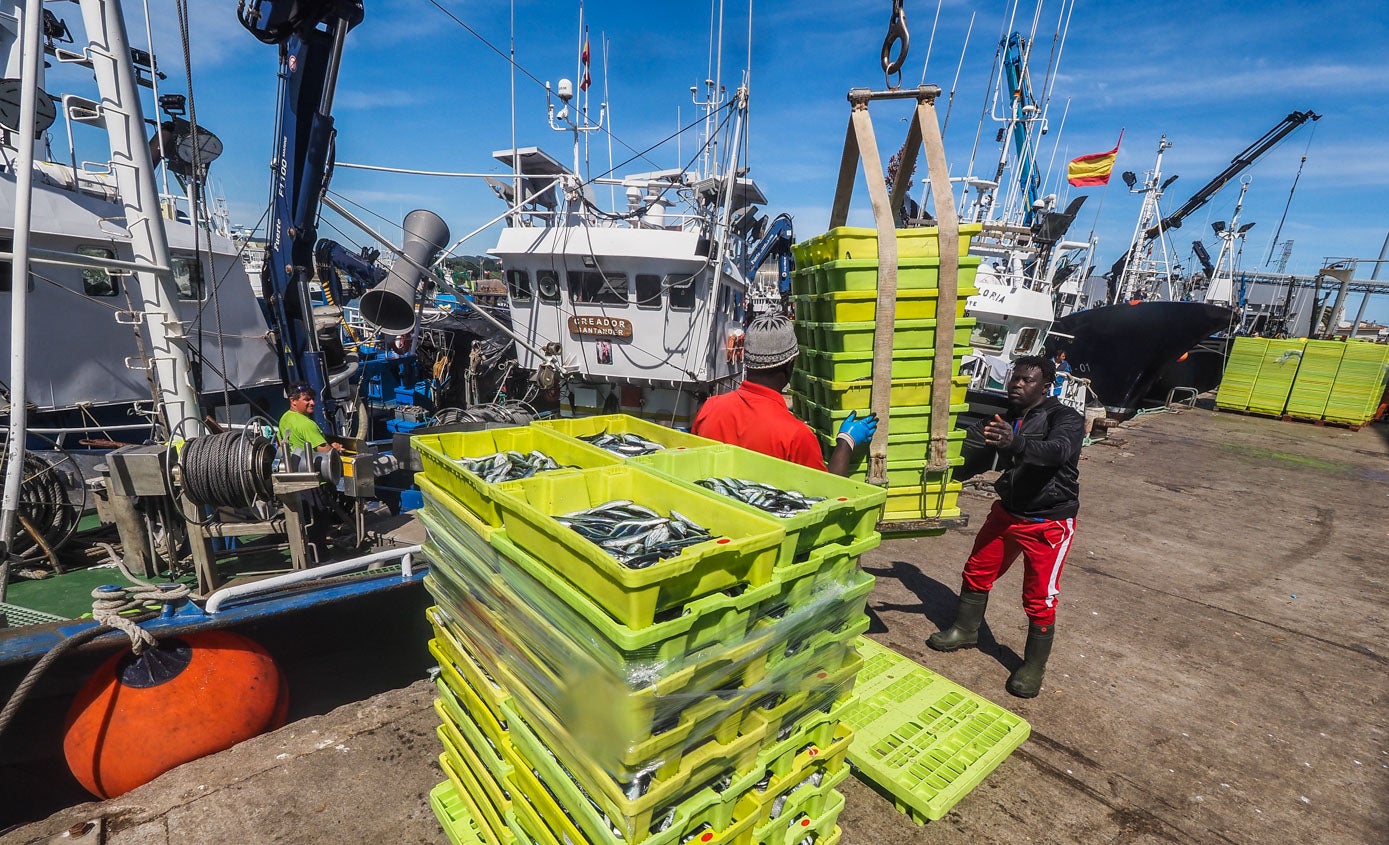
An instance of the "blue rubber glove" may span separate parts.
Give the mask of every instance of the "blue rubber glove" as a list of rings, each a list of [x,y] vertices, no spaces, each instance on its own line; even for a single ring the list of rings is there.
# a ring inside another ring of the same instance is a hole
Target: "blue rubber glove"
[[[856,448],[872,439],[877,428],[878,422],[875,414],[871,413],[862,418],[858,418],[855,411],[851,411],[839,428],[837,440],[847,442],[851,448]]]

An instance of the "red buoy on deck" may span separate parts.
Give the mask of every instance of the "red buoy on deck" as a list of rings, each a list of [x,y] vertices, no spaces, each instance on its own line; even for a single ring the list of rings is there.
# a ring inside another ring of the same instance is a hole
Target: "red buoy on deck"
[[[137,657],[127,651],[104,662],[79,693],[69,710],[63,750],[73,775],[87,790],[104,799],[120,795],[183,763],[211,754],[284,724],[288,710],[287,684],[270,655],[256,642],[229,631],[209,631],[166,640]]]

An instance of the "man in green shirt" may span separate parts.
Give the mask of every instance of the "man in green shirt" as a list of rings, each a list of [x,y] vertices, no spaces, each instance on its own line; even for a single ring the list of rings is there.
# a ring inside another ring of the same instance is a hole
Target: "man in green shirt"
[[[279,428],[280,437],[287,442],[291,451],[298,451],[306,445],[311,446],[318,452],[343,451],[341,443],[329,443],[313,418],[316,396],[311,386],[306,383],[299,383],[292,386],[289,393],[289,409],[281,416]]]

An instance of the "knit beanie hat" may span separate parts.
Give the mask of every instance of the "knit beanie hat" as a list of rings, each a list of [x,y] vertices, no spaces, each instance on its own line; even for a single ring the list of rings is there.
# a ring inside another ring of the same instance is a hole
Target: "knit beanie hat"
[[[758,317],[751,322],[746,331],[744,345],[745,366],[749,369],[769,369],[777,367],[795,359],[799,352],[792,321],[782,314],[767,314]]]

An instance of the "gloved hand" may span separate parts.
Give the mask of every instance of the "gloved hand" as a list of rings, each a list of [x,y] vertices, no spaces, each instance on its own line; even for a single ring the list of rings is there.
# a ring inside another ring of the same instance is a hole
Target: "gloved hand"
[[[876,431],[878,420],[873,412],[862,418],[858,418],[855,411],[851,411],[839,428],[837,440],[847,442],[851,449],[870,441]]]

